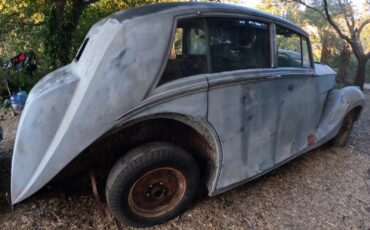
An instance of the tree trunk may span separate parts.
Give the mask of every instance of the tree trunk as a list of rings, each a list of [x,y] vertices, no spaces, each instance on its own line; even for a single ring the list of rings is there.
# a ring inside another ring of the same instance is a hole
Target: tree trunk
[[[58,54],[60,54],[58,58],[60,62],[61,65],[65,65],[69,63],[71,58],[72,45],[72,41],[75,34],[81,17],[85,8],[84,1],[82,0],[73,0],[72,3],[72,8],[70,13],[65,13],[65,15],[69,17],[63,24],[61,34],[62,42],[60,45],[60,50],[64,50]]]
[[[84,10],[88,5],[97,1],[74,0],[71,1],[72,5],[71,9],[66,8],[66,4],[67,0],[54,0],[51,14],[49,24],[49,33],[46,39],[46,43],[47,51],[52,59],[51,62],[54,68],[68,64],[71,60],[72,42],[73,38],[78,26],[79,22]]]
[[[45,45],[46,43],[46,50],[49,55],[48,55],[51,59],[51,63],[53,67],[54,68],[55,68],[60,65],[59,60],[60,54],[61,56],[60,51],[63,52],[63,50],[60,50],[61,37],[63,21],[63,16],[65,8],[66,2],[66,0],[54,0],[51,12],[49,23],[49,32],[46,38]]]
[[[365,80],[366,66],[368,59],[364,58],[358,58],[358,63],[357,70],[354,81],[354,84],[358,86],[363,90],[363,88]]]
[[[322,47],[321,52],[320,63],[323,63],[328,64],[329,59],[330,61],[331,53],[331,49],[330,51],[331,45],[331,40],[329,35],[327,31],[322,33],[324,34],[321,37],[321,45]]]
[[[343,83],[347,84],[353,81],[352,80],[353,75],[350,76],[349,70],[348,68],[348,64],[350,61],[351,56],[351,52],[348,44],[346,43],[345,42],[342,46],[340,53],[340,60],[338,71],[338,80]]]

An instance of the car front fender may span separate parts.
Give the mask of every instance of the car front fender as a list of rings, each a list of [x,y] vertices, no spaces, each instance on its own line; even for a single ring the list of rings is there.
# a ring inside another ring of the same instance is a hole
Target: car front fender
[[[317,137],[320,142],[324,143],[337,135],[341,126],[343,120],[347,114],[355,108],[362,108],[365,104],[365,99],[364,95],[361,90],[357,87],[353,86],[349,86],[341,89],[334,89],[329,92],[325,105],[324,111],[321,118],[317,131]],[[358,119],[359,114],[357,114]]]

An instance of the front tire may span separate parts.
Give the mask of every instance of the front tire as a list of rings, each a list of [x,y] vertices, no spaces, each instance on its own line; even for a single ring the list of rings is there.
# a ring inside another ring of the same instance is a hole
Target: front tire
[[[155,142],[138,147],[131,150],[117,162],[111,170],[108,177],[106,188],[106,195],[108,204],[114,216],[120,221],[135,227],[146,227],[162,223],[174,217],[183,212],[193,199],[198,190],[199,182],[199,169],[197,163],[186,151],[175,145],[169,143],[159,142]]]

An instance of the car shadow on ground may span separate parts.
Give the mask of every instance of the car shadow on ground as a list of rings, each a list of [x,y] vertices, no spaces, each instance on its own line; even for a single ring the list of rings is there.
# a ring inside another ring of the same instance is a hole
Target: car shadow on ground
[[[40,200],[44,200],[61,197],[76,197],[74,198],[89,196],[93,196],[90,178],[88,172],[84,172],[76,175],[61,179],[57,181],[53,181],[44,186],[43,188],[29,198],[22,202],[23,203],[32,202]],[[248,187],[253,186],[270,179],[276,175],[290,173],[294,174],[294,170],[297,170],[297,165],[301,164],[302,158],[305,155],[310,155],[310,158],[314,159],[317,155],[318,150],[313,150],[299,156],[277,168],[259,177],[244,184],[217,196],[219,197],[229,193],[231,191],[242,191]],[[9,157],[3,159],[3,172],[0,177],[0,214],[11,212],[10,197],[10,172],[11,158]],[[212,197],[208,197],[207,192],[205,187],[200,189],[197,201],[200,202],[213,198]],[[105,181],[98,181],[98,188],[99,194],[103,197],[105,189]],[[328,149],[328,147],[319,147],[319,151],[322,150]]]
[[[94,195],[92,193],[91,183],[88,172],[79,174],[56,181],[53,181],[45,186],[39,191],[21,203],[31,202],[41,200],[56,198],[61,196],[70,197],[74,197]],[[3,167],[2,173],[0,177],[0,214],[3,213],[11,212],[10,199],[10,172],[11,158],[9,154],[7,158],[3,157],[2,162]],[[242,189],[246,186],[252,186],[260,181],[264,181],[269,178],[273,175],[277,174],[281,171],[290,170],[295,170],[291,166],[300,161],[299,156],[297,158],[283,165],[278,168],[259,177],[237,188],[238,190]],[[206,188],[202,188],[199,192],[198,201],[210,199],[207,195]],[[103,181],[98,184],[98,189],[100,194],[103,194],[105,187]],[[305,154],[311,154],[309,152]],[[223,194],[227,194],[227,192]]]

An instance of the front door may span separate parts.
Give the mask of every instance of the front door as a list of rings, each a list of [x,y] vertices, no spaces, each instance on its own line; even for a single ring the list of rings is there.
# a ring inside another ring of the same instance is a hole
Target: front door
[[[307,39],[302,36],[284,27],[278,26],[276,28],[277,54],[277,70],[281,72],[280,89],[279,113],[277,129],[277,140],[275,150],[274,160],[275,164],[283,162],[296,154],[306,150],[316,142],[316,127],[318,123],[318,113],[317,113],[319,98],[319,94],[315,80],[314,71],[312,67]]]

